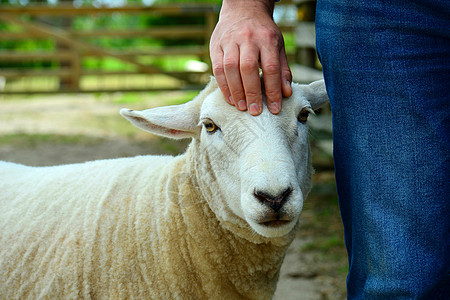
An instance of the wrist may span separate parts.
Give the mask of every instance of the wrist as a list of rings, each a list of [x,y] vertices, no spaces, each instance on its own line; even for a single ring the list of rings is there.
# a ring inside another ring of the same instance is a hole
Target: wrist
[[[223,0],[220,16],[222,16],[230,14],[234,15],[239,14],[245,15],[264,14],[268,15],[272,18],[274,7],[275,0]]]

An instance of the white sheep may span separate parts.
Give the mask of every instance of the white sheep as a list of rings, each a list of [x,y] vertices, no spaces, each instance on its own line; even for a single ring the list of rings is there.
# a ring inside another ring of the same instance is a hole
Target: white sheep
[[[174,138],[193,138],[187,152],[177,157],[163,156],[142,156],[49,167],[31,167],[10,163],[0,163],[0,299],[72,299],[76,298],[97,299],[270,299],[275,290],[280,268],[286,249],[293,239],[304,199],[309,192],[312,171],[306,120],[308,114],[328,100],[322,81],[306,85],[293,84],[293,96],[283,100],[283,111],[278,115],[273,115],[265,108],[260,116],[254,117],[239,111],[225,102],[213,78],[211,83],[193,100],[185,104],[138,111],[123,109],[120,113],[137,126],[153,133]]]

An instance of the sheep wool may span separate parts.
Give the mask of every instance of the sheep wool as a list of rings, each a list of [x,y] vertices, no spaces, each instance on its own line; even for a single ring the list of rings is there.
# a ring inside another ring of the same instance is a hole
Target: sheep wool
[[[47,167],[32,167],[6,162],[0,162],[0,299],[270,299],[274,293],[285,251],[294,237],[301,206],[296,199],[303,199],[309,191],[308,182],[311,176],[310,160],[306,156],[305,168],[301,168],[301,176],[293,171],[298,183],[290,183],[289,200],[281,210],[275,213],[265,205],[247,195],[247,182],[241,178],[234,179],[240,187],[234,195],[223,185],[236,189],[223,174],[244,164],[239,155],[228,162],[228,168],[222,169],[224,157],[217,157],[221,137],[225,139],[226,124],[221,121],[221,132],[209,133],[199,121],[206,110],[206,102],[214,102],[213,107],[247,118],[252,118],[225,103],[214,81],[195,99],[183,108],[189,107],[190,121],[156,111],[159,119],[152,118],[150,113],[137,116],[135,111],[121,112],[136,122],[144,122],[145,129],[159,134],[194,138],[184,154],[177,156],[142,156]],[[260,210],[256,223],[248,209],[251,205]],[[167,127],[167,123],[175,120],[178,125]],[[208,100],[212,93],[218,100]],[[259,162],[269,169],[269,162]],[[277,118],[267,113],[266,118]],[[302,156],[294,151],[294,156]],[[286,167],[293,163],[289,160]]]

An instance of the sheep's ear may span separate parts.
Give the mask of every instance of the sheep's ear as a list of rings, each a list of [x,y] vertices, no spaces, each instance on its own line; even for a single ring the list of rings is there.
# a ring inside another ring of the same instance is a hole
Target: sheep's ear
[[[329,102],[329,99],[327,94],[325,85],[324,80],[318,80],[306,85],[300,85],[304,95],[311,105],[313,110],[320,108],[323,105]]]
[[[125,108],[120,110],[120,114],[130,121],[133,125],[151,133],[175,139],[180,139],[194,137],[197,135],[198,111],[193,107],[189,102],[185,104],[154,108],[141,111],[137,111]]]
[[[151,133],[171,138],[178,139],[197,137],[199,136],[201,129],[199,122],[200,109],[204,99],[214,90],[217,88],[217,83],[212,77],[211,81],[205,89],[201,91],[199,95],[192,100],[184,104],[154,108],[141,111],[137,111],[128,109],[121,109],[120,114],[130,121],[134,125],[142,129]]]

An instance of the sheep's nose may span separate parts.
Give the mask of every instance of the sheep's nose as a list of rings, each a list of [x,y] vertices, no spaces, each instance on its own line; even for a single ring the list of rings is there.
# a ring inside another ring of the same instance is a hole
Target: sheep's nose
[[[293,190],[290,186],[289,188],[286,189],[281,193],[275,196],[271,195],[270,194],[263,191],[255,190],[254,193],[255,198],[259,200],[262,204],[269,206],[274,212],[278,212],[286,202]]]

